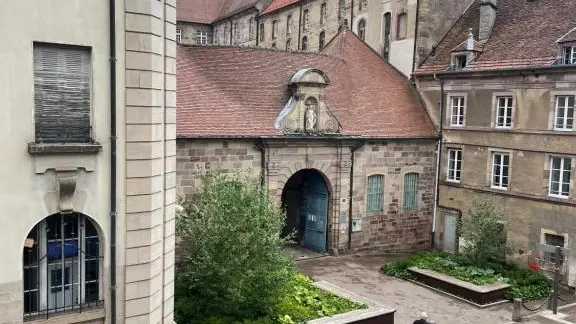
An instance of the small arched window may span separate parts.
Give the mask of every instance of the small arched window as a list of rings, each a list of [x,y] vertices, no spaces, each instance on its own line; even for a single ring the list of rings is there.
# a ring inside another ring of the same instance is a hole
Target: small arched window
[[[305,51],[308,49],[307,42],[308,44],[308,40],[307,36],[304,36],[302,39],[301,49],[304,51]]]
[[[384,175],[380,174],[368,176],[367,191],[367,202],[366,211],[369,213],[374,213],[383,211],[384,182]]]
[[[320,51],[324,48],[325,42],[325,33],[323,30],[319,35],[319,51]]]
[[[358,7],[359,5],[359,11],[365,10],[367,7],[367,0],[359,0]]]
[[[413,210],[417,209],[417,195],[418,177],[418,173],[407,173],[404,177],[404,202],[403,206],[405,210]]]
[[[366,26],[366,21],[365,19],[361,19],[358,23],[357,31],[358,35],[359,38],[364,41],[365,40]]]
[[[79,213],[65,214],[58,213],[48,217],[39,223],[30,231],[25,242],[23,252],[24,306],[24,319],[43,315],[102,305],[100,284],[102,257],[99,234],[91,220]]]
[[[276,43],[273,43],[271,46],[272,49],[276,49],[277,47]]]
[[[398,15],[397,24],[397,39],[403,39],[407,37],[407,15],[406,13],[402,13]]]
[[[289,38],[286,42],[286,51],[290,51],[291,49],[291,41]]]

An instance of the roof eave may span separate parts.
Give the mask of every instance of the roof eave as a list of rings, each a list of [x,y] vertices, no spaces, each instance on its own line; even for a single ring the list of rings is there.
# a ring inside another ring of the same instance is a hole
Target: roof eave
[[[462,70],[454,71],[455,70],[446,71],[415,72],[412,76],[418,77],[435,76],[439,77],[444,76],[458,76],[463,75],[463,76],[486,75],[492,74],[513,73],[519,73],[529,71],[549,72],[556,73],[567,72],[576,73],[576,65],[552,65],[548,66],[532,66],[511,68],[493,69],[466,70]]]

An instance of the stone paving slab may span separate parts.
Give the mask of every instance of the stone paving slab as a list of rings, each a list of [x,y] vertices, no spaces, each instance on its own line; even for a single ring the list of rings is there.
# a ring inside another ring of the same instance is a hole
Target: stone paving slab
[[[402,280],[386,276],[378,272],[382,264],[403,257],[398,255],[391,256],[360,256],[328,257],[299,261],[298,265],[303,273],[317,280],[323,280],[397,310],[395,317],[395,324],[412,324],[419,316],[422,311],[426,311],[433,322],[437,324],[500,324],[511,321],[512,307],[511,303],[496,306],[486,309],[480,309],[460,301],[455,300],[424,287]]]

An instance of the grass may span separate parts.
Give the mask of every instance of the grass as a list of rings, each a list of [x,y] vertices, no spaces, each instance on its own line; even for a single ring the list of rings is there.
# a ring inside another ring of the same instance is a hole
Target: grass
[[[254,319],[237,319],[217,317],[213,317],[202,322],[208,324],[300,324],[314,319],[331,316],[356,310],[362,309],[366,309],[367,305],[354,302],[325,291],[316,287],[311,279],[301,274],[296,274],[295,283],[286,294],[286,296],[273,312],[276,314]]]
[[[424,269],[432,270],[455,278],[478,285],[484,285],[499,282],[507,283],[511,285],[507,297],[511,299],[520,298],[524,300],[536,300],[544,298],[548,296],[551,286],[550,280],[540,273],[522,268],[516,265],[487,262],[479,263],[471,260],[465,256],[439,252],[425,252],[412,255],[405,259],[383,265],[381,269],[381,273],[403,279],[416,279],[407,269],[411,267],[418,267]]]

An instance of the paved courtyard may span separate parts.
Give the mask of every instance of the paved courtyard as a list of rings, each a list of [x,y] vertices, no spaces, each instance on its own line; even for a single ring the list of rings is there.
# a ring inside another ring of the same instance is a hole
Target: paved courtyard
[[[385,305],[396,309],[395,324],[412,324],[422,311],[426,311],[432,321],[437,324],[496,324],[509,322],[511,317],[512,305],[509,303],[485,309],[480,309],[431,290],[412,283],[383,275],[378,272],[380,266],[386,262],[398,257],[391,256],[387,257],[359,256],[347,256],[343,257],[325,257],[298,261],[298,265],[302,272],[318,280],[323,280],[339,286]]]

